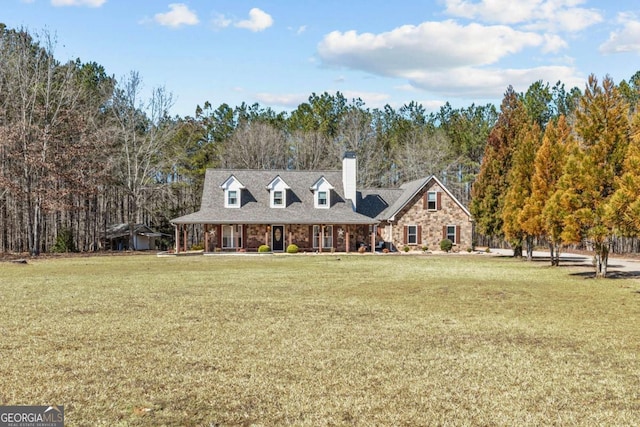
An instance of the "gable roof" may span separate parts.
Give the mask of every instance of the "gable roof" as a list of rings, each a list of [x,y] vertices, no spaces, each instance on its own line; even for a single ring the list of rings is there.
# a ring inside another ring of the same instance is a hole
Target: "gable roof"
[[[201,205],[201,209],[197,212],[174,219],[171,223],[180,224],[214,223],[225,224],[376,224],[377,220],[353,211],[351,203],[343,195],[342,171],[305,171],[241,170],[209,169],[206,172]],[[241,207],[234,209],[224,208],[224,195],[220,185],[232,176],[244,185],[241,196]],[[289,185],[286,199],[288,205],[283,209],[270,208],[270,199],[267,187],[277,176]],[[314,195],[311,188],[323,179],[333,187],[330,199],[331,205],[329,209],[314,209]]]
[[[401,196],[382,214],[380,219],[393,221],[398,213],[418,194],[423,191],[426,187],[435,182],[465,213],[470,219],[472,216],[468,210],[433,174],[431,176],[402,184],[400,188],[403,192]]]
[[[433,175],[402,184],[399,188],[389,189],[367,189],[356,192],[357,211],[353,211],[351,202],[343,196],[343,171],[292,171],[208,169],[206,172],[200,211],[171,220],[175,224],[348,224],[376,224],[382,221],[394,221],[396,215],[421,192],[435,183],[460,207],[470,219],[472,215],[443,184]],[[287,204],[284,209],[271,208],[269,188],[278,178],[288,186],[286,200]],[[224,189],[231,179],[243,185],[241,195],[240,208],[230,209],[224,207]],[[314,189],[324,180],[331,186],[330,209],[319,209],[314,207]]]

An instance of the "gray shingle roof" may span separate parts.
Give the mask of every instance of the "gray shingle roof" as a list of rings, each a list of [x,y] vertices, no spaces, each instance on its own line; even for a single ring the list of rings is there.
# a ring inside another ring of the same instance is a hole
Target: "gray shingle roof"
[[[342,171],[287,171],[208,169],[206,173],[201,205],[201,209],[197,212],[174,219],[171,223],[180,224],[196,224],[201,223],[218,224],[373,224],[393,218],[396,214],[433,180],[440,185],[459,206],[471,217],[468,211],[444,186],[435,176],[428,177],[408,182],[395,189],[366,189],[357,192],[357,212],[352,211],[351,202],[343,197]],[[233,176],[244,185],[240,208],[224,208],[224,191],[219,186],[227,180]],[[287,208],[270,208],[270,194],[266,187],[278,176],[291,188],[287,192]],[[327,209],[314,208],[314,195],[310,188],[323,176],[334,188],[331,193],[331,207]]]
[[[177,224],[200,223],[249,224],[254,223],[267,224],[372,224],[378,222],[372,218],[353,211],[349,200],[345,200],[343,193],[342,171],[287,171],[207,169],[200,211],[174,219],[172,222]],[[219,186],[228,179],[232,175],[245,186],[242,195],[240,208],[224,208],[224,192]],[[270,194],[266,187],[276,176],[280,176],[291,188],[287,191],[287,206],[283,208],[270,208]],[[314,208],[314,195],[310,187],[323,177],[334,187],[330,197],[331,206],[327,209]]]

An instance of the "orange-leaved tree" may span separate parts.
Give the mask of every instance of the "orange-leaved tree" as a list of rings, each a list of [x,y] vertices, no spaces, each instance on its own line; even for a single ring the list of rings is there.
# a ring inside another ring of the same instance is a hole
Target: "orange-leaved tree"
[[[614,230],[607,218],[606,211],[617,186],[616,178],[621,174],[628,145],[628,106],[610,77],[605,77],[600,85],[595,77],[591,75],[577,111],[575,127],[577,142],[576,148],[569,156],[563,175],[559,181],[559,188],[554,196],[564,214],[563,227],[561,235],[563,243],[585,243],[594,250],[595,277],[606,277],[609,251]]]
[[[543,136],[542,144],[538,150],[534,162],[534,172],[531,182],[531,191],[518,218],[524,232],[531,236],[546,237],[549,243],[551,264],[558,265],[561,242],[560,235],[562,231],[562,223],[563,215],[559,214],[557,203],[552,197],[557,188],[557,182],[562,174],[568,148],[573,143],[572,130],[567,121],[565,116],[562,115],[548,123]]]
[[[519,217],[531,193],[533,175],[535,170],[532,166],[540,143],[541,131],[538,123],[530,123],[522,126],[518,134],[513,154],[512,165],[507,177],[508,188],[504,198],[504,204],[502,212],[503,230],[505,238],[515,250],[519,248],[519,253],[513,253],[517,256],[522,256],[522,247],[526,242],[527,259],[531,260],[533,253],[533,240],[534,234],[527,232],[522,226]]]
[[[617,189],[607,206],[607,216],[608,224],[618,233],[624,236],[631,237],[640,237],[640,112],[636,107],[636,112],[633,118],[631,136],[623,166],[623,175],[617,179]]]

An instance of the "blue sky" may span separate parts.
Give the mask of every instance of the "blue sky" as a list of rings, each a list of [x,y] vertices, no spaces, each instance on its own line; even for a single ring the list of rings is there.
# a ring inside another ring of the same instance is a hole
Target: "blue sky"
[[[360,97],[369,108],[380,108],[387,104],[397,108],[414,100],[433,112],[447,100],[456,107],[492,102],[498,105],[508,85],[522,92],[539,79],[553,84],[560,79],[568,87],[577,86],[583,89],[588,74],[609,75],[617,82],[629,78],[640,69],[640,3],[636,0],[394,0],[311,0],[305,1],[217,0],[0,0],[0,21],[11,28],[27,28],[32,34],[47,31],[56,36],[55,56],[60,60],[80,58],[84,62],[94,61],[104,66],[108,74],[120,79],[132,71],[140,72],[146,91],[162,85],[174,95],[173,115],[194,115],[196,106],[208,101],[215,107],[224,102],[234,107],[243,102],[271,107],[277,111],[290,111],[314,93],[343,93],[349,100]]]

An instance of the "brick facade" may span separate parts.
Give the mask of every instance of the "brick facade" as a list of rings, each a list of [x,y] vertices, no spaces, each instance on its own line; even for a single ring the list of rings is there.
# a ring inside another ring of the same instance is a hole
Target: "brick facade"
[[[452,197],[435,182],[433,184],[414,196],[412,200],[397,214],[394,223],[382,222],[378,228],[378,235],[386,241],[391,241],[398,250],[402,250],[406,245],[412,249],[426,247],[435,250],[439,250],[441,242],[446,234],[442,227],[456,226],[456,238],[459,240],[454,243],[454,251],[466,250],[472,247],[473,224],[468,215]],[[407,241],[406,226],[417,226],[417,242],[409,244]],[[426,195],[429,191],[440,195],[436,196],[437,209],[428,209]]]

